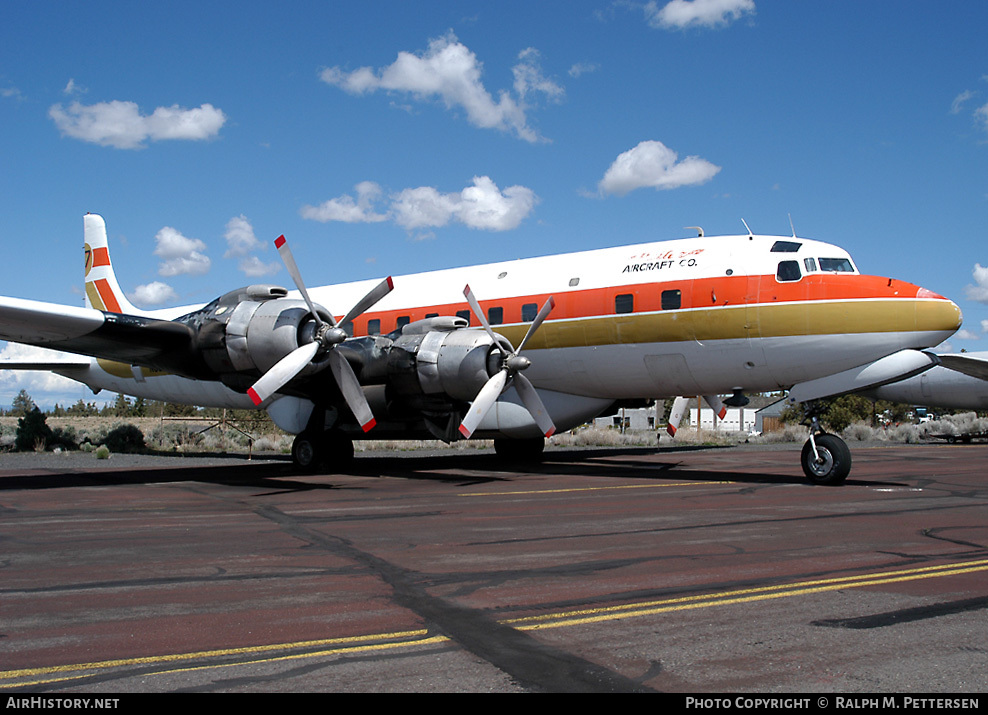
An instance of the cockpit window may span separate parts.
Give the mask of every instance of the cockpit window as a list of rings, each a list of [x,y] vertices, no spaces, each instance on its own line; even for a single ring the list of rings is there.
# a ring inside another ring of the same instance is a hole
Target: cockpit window
[[[798,281],[802,278],[798,262],[793,259],[788,261],[782,261],[778,264],[777,275],[777,279],[781,282],[787,282]]]
[[[820,258],[819,261],[821,271],[834,272],[854,272],[854,269],[849,259],[845,258]]]
[[[816,263],[816,259],[811,257],[804,258],[804,268],[807,273],[815,272],[817,270]]]
[[[790,253],[798,252],[802,243],[790,241],[779,240],[775,242],[770,250],[771,252]]]

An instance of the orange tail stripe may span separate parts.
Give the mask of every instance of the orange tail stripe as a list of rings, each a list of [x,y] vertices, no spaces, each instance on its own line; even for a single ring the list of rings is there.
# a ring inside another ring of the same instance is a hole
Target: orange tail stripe
[[[104,304],[107,311],[117,313],[121,312],[120,306],[107,280],[103,279],[98,279],[95,283],[96,288]]]

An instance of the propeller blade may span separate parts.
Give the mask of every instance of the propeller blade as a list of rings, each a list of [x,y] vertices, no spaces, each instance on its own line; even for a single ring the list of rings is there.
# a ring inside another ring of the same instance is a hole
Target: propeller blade
[[[525,406],[546,438],[550,437],[555,433],[556,429],[537,392],[531,382],[523,375],[519,373],[514,376],[514,385]]]
[[[393,282],[390,276],[376,286],[355,305],[343,318],[339,324],[345,325],[360,315],[375,304],[394,289]]]
[[[296,286],[300,292],[310,311],[319,325],[325,324],[317,313],[308,293],[292,253],[288,245],[285,236],[281,235],[275,241],[275,245],[293,280]],[[335,323],[331,323],[335,328]]]
[[[297,375],[313,358],[320,347],[318,342],[313,341],[294,350],[284,357],[270,369],[247,391],[255,405],[259,405],[265,400]]]
[[[348,406],[365,433],[375,426],[376,421],[363,393],[359,382],[348,361],[338,352],[334,350],[329,352],[330,368]]]
[[[516,354],[521,352],[531,336],[535,333],[555,306],[554,299],[551,295],[543,305],[517,349]]]
[[[667,420],[667,432],[670,436],[675,437],[676,432],[688,406],[689,398],[679,396],[674,401]]]
[[[464,438],[469,438],[479,425],[486,414],[500,395],[505,385],[507,378],[507,370],[501,370],[491,377],[478,394],[460,425],[459,430]]]
[[[494,344],[503,356],[507,357],[508,353],[501,344],[488,322],[478,301],[468,284],[464,290],[464,294],[473,313],[477,316],[485,330],[491,338]]]

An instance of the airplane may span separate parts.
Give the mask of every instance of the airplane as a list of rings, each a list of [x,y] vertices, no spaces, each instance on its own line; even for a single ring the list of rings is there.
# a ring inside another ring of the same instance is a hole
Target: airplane
[[[971,352],[956,354],[936,354],[940,364],[918,375],[896,382],[871,389],[861,393],[868,398],[920,406],[981,411],[988,410],[988,352]]]
[[[763,235],[700,236],[456,268],[307,289],[285,237],[275,242],[297,290],[256,284],[233,290],[204,305],[158,310],[139,310],[126,299],[113,272],[103,217],[85,215],[85,308],[0,297],[0,339],[86,356],[72,363],[23,363],[28,369],[49,369],[99,390],[202,406],[265,409],[275,424],[295,436],[291,457],[297,469],[344,468],[353,456],[353,439],[492,439],[498,456],[538,460],[548,436],[580,425],[619,403],[684,395],[732,395],[725,402],[744,400],[744,394],[789,389],[790,399],[812,405],[822,397],[878,386],[921,373],[942,362],[924,349],[942,342],[962,325],[960,309],[949,299],[901,280],[861,274],[844,248],[811,239]],[[847,445],[812,418],[800,462],[809,481],[819,484],[841,484],[852,462]],[[328,307],[354,306],[344,314],[332,312]]]

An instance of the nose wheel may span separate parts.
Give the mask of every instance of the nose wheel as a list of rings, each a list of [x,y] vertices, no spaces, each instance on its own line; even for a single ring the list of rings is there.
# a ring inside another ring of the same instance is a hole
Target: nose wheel
[[[850,451],[845,442],[837,436],[830,434],[819,434],[813,436],[804,444],[801,455],[801,462],[804,473],[809,480],[815,484],[824,485],[838,485],[844,482],[849,473],[851,465],[851,456]]]

